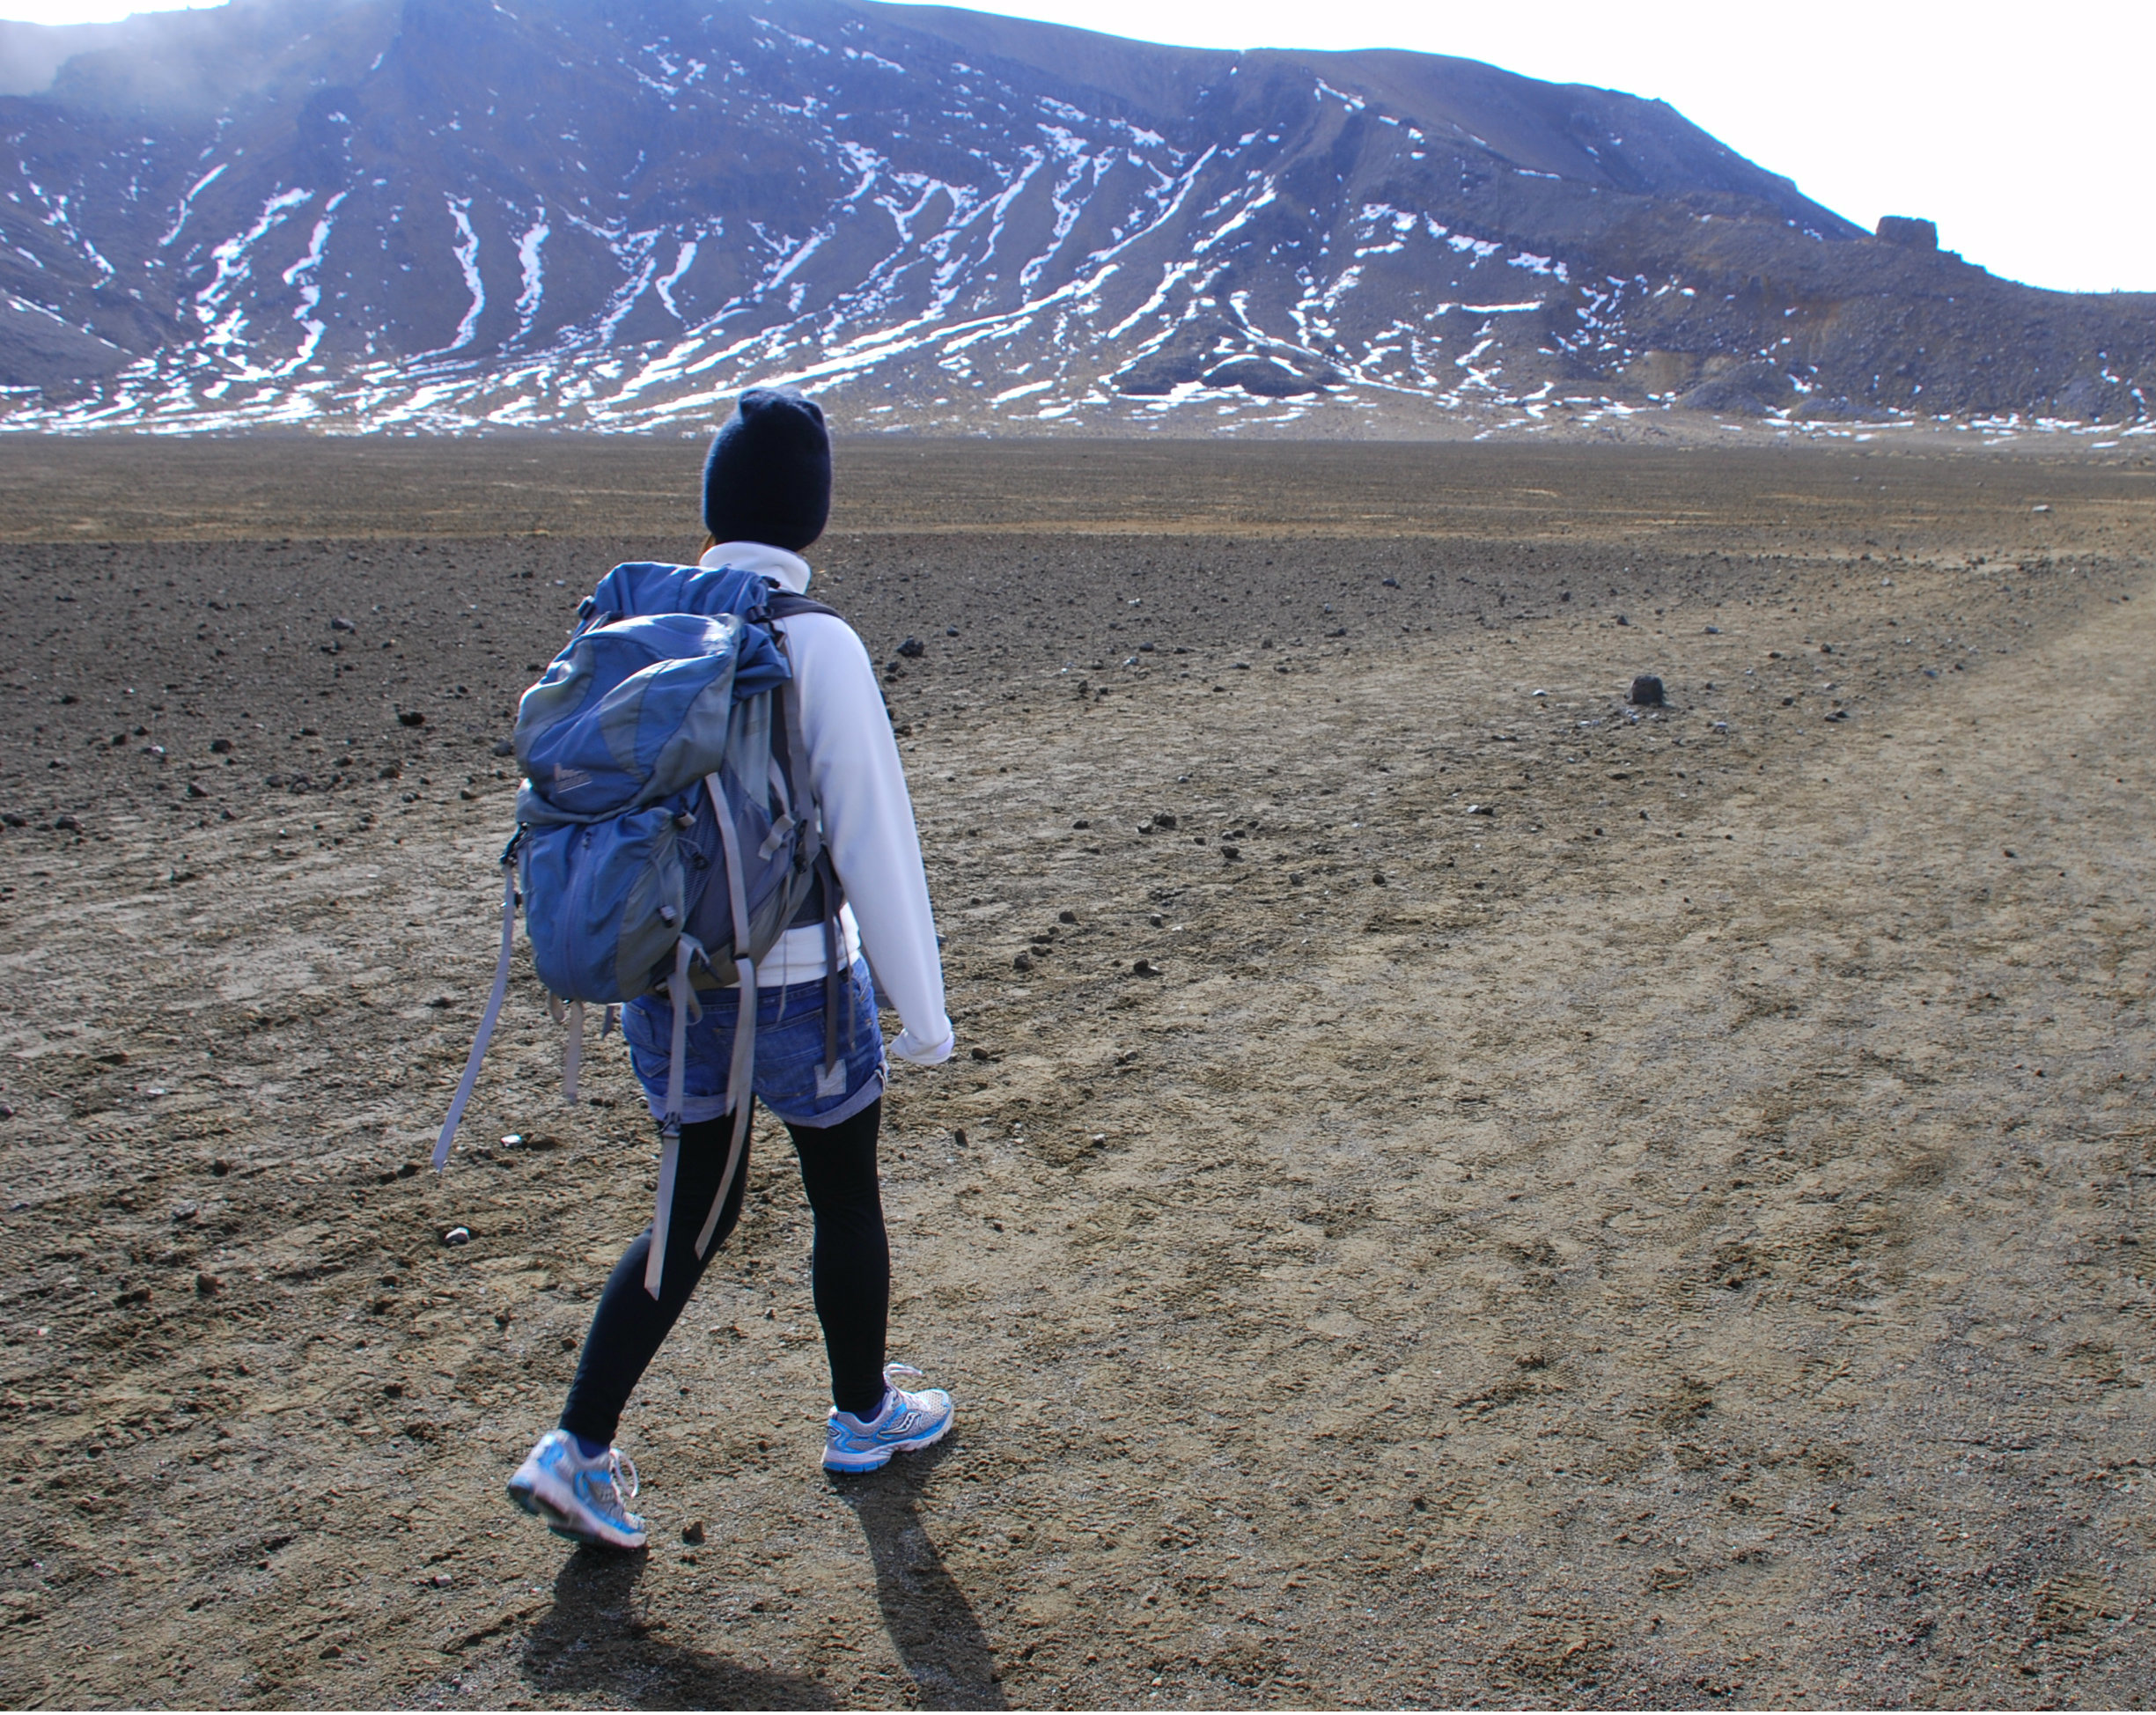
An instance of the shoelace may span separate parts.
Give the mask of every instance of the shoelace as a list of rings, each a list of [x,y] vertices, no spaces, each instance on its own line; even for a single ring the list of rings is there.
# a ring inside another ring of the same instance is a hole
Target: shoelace
[[[626,1512],[627,1502],[635,1500],[640,1490],[640,1480],[633,1459],[610,1447],[606,1480],[613,1491],[616,1505]],[[620,1478],[624,1468],[628,1472],[629,1486],[625,1497],[622,1492]]]
[[[924,1373],[910,1365],[894,1362],[885,1365],[882,1374],[887,1385],[896,1395],[900,1408],[879,1426],[885,1432],[909,1430],[919,1414],[913,1402],[913,1396],[898,1385],[900,1377],[925,1380]]]
[[[925,1373],[908,1365],[894,1362],[883,1366],[882,1377],[887,1385],[900,1400],[907,1402],[896,1416],[881,1421],[881,1427],[887,1430],[901,1417],[911,1410],[910,1397],[898,1383],[901,1377],[924,1380]],[[876,1418],[853,1420],[860,1424],[864,1432],[872,1432],[879,1420]]]

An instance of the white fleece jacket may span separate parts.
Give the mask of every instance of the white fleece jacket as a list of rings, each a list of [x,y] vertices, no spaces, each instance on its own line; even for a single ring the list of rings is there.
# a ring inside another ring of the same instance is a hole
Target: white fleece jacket
[[[849,959],[865,950],[880,995],[897,1010],[904,1027],[889,1051],[916,1064],[937,1064],[951,1056],[955,1038],[946,1011],[938,941],[910,800],[897,747],[867,651],[851,627],[835,616],[803,615],[777,622],[795,676],[812,787],[822,809],[826,840],[847,902],[842,915]],[[828,970],[823,927],[788,929],[756,968],[760,989],[820,980]],[[699,563],[756,572],[784,590],[805,595],[813,573],[801,556],[763,543],[722,543],[704,552]]]

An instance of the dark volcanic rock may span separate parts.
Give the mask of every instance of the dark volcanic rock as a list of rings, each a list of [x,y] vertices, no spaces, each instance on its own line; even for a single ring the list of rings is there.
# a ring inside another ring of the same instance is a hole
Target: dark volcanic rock
[[[1928,218],[1892,216],[1884,216],[1878,222],[1876,235],[1880,240],[1921,250],[1938,250],[1937,224]]]
[[[531,423],[701,431],[732,388],[779,376],[812,386],[861,424],[1112,423],[1178,408],[1293,416],[1336,394],[1388,410],[1457,411],[1524,398],[1659,399],[1740,413],[1833,400],[1854,413],[2001,411],[2130,419],[2156,381],[2156,296],[2048,294],[1996,279],[1938,249],[1929,223],[1890,218],[1868,235],[1652,100],[1535,81],[1468,61],[1401,53],[1213,52],[1147,46],[1041,24],[867,0],[262,0],[66,30],[0,26],[0,147],[13,158],[0,213],[0,376],[18,426],[325,422],[379,428]]]

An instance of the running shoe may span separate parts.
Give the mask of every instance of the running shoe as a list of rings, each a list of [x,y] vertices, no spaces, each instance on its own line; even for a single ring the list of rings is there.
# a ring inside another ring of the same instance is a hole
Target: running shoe
[[[941,1439],[952,1427],[955,1411],[950,1394],[939,1388],[908,1393],[895,1385],[898,1377],[920,1378],[923,1372],[894,1363],[883,1370],[887,1389],[879,1412],[866,1421],[833,1407],[828,1415],[823,1469],[833,1472],[862,1473],[882,1468],[895,1453],[918,1451]]]
[[[626,1506],[641,1485],[633,1462],[611,1446],[595,1459],[585,1458],[571,1434],[556,1427],[541,1437],[507,1485],[508,1498],[523,1511],[542,1520],[554,1533],[580,1542],[629,1549],[642,1549],[649,1540],[644,1520]]]

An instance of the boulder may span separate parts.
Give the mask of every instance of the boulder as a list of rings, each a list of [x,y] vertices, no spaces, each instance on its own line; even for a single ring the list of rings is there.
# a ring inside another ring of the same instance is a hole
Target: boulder
[[[1761,359],[1723,371],[1693,386],[1680,397],[1678,403],[1686,409],[1757,416],[1785,405],[1795,393],[1788,376],[1773,364]]]
[[[1876,237],[1882,241],[1912,248],[1930,251],[1938,249],[1938,233],[1935,223],[1929,218],[1893,216],[1880,217],[1876,229]]]
[[[1321,383],[1304,376],[1278,358],[1252,355],[1236,357],[1207,372],[1203,378],[1208,387],[1239,387],[1254,397],[1287,397],[1319,392]]]

